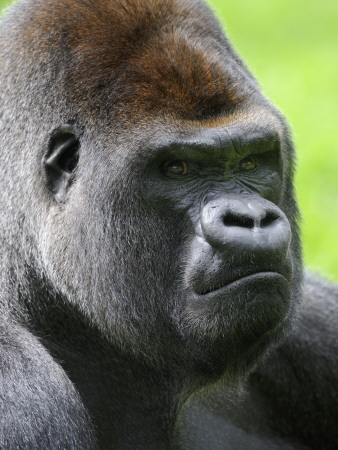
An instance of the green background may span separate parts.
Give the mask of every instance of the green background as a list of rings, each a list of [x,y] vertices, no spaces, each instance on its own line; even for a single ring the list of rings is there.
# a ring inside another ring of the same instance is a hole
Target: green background
[[[258,79],[265,94],[276,104],[287,117],[293,129],[295,143],[298,150],[298,171],[296,181],[297,193],[303,215],[303,240],[306,266],[338,282],[338,238],[337,234],[338,222],[338,89],[338,0],[332,0],[214,0],[208,0],[218,15],[235,47]],[[10,2],[0,0],[0,8],[6,5]]]

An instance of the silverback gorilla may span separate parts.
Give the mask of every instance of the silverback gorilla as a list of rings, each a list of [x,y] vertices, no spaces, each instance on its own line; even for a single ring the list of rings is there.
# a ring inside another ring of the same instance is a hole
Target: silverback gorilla
[[[207,6],[200,0],[24,0],[11,7],[1,22],[0,41],[0,187],[0,356],[0,449],[259,449],[334,448],[338,443],[335,419],[337,408],[337,313],[335,288],[312,278],[305,282],[305,300],[301,308],[302,270],[297,208],[293,192],[293,147],[283,117],[261,93],[256,81],[236,54]]]

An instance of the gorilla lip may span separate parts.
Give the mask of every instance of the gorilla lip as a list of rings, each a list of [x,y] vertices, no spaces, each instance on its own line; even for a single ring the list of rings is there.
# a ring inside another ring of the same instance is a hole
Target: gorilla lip
[[[206,298],[207,297],[212,297],[217,296],[220,294],[224,294],[228,291],[234,290],[242,284],[254,280],[258,280],[261,278],[265,280],[268,278],[276,278],[288,282],[288,281],[284,276],[277,272],[273,272],[271,271],[267,272],[261,271],[263,272],[258,272],[248,275],[242,277],[213,289],[207,290],[201,293],[195,293],[200,297]]]

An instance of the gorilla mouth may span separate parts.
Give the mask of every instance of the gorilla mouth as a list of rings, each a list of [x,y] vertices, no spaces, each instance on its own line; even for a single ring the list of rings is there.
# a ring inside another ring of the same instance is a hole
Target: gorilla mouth
[[[225,294],[226,293],[236,289],[236,288],[252,281],[258,281],[266,282],[267,280],[271,280],[276,279],[276,281],[280,281],[289,282],[284,276],[277,272],[273,272],[269,271],[266,272],[262,271],[263,272],[258,272],[248,275],[246,275],[230,282],[217,285],[218,286],[206,287],[205,289],[198,292],[195,290],[196,294],[203,297],[208,296],[212,296],[212,297]]]

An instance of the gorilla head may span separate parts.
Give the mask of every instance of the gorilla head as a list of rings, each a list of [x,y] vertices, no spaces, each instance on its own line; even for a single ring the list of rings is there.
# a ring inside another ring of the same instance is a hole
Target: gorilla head
[[[292,189],[293,149],[283,118],[261,93],[256,82],[232,49],[209,9],[201,1],[165,0],[25,0],[12,8],[2,24],[0,60],[1,130],[1,231],[4,259],[1,283],[11,309],[24,317],[37,315],[54,302],[70,303],[119,350],[150,366],[182,370],[197,377],[240,376],[251,370],[259,357],[278,342],[289,324],[299,293],[301,267],[297,223],[297,210]]]

